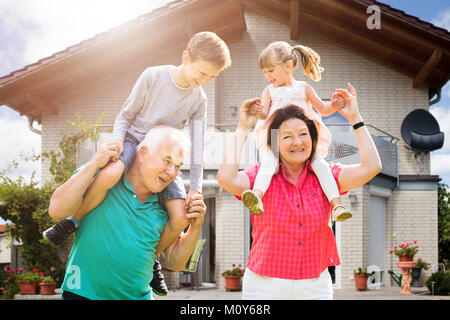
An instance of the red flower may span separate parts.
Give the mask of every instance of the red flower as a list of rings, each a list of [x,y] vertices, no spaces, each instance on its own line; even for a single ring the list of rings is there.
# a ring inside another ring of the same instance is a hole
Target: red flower
[[[14,272],[15,271],[11,269],[9,270],[8,271],[9,274],[13,274]]]
[[[232,264],[233,269],[236,265],[234,264]]]
[[[40,273],[41,276],[44,276],[44,272],[42,270]]]
[[[416,244],[417,242],[417,240],[413,240],[413,243]]]
[[[39,270],[37,268],[33,268],[33,272],[38,272]]]
[[[19,273],[23,273],[23,269],[18,269],[18,271]]]

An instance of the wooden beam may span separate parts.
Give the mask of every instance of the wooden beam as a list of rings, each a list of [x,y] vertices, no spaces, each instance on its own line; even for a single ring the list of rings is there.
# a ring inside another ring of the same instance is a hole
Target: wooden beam
[[[56,115],[57,114],[57,110],[52,104],[40,97],[29,92],[28,91],[25,95],[26,100],[34,106],[45,112],[46,112],[52,115]]]
[[[293,40],[298,40],[299,34],[299,15],[300,5],[299,0],[290,0],[290,39]]]
[[[426,79],[429,76],[433,69],[439,62],[441,60],[442,54],[441,50],[437,49],[435,49],[433,53],[426,62],[414,78],[413,81],[413,88],[418,88]]]
[[[196,32],[190,20],[188,20],[183,27],[184,30],[187,35],[189,41],[191,39],[194,34],[196,34]]]

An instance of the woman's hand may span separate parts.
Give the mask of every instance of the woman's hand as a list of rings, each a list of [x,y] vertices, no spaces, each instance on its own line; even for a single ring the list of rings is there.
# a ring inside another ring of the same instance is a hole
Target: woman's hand
[[[339,110],[336,110],[344,117],[353,125],[358,122],[363,121],[359,113],[356,94],[356,91],[350,83],[347,83],[348,86],[351,92],[351,94],[345,89],[336,89],[336,93],[332,95],[334,99],[342,98],[344,100],[345,106]]]
[[[255,98],[244,101],[240,109],[239,129],[240,128],[246,130],[252,130],[258,118],[257,115],[262,109],[261,100],[260,98]]]

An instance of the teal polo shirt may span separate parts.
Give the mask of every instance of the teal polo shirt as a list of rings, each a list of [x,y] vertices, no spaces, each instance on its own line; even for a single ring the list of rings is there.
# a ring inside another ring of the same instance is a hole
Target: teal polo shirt
[[[101,300],[123,300],[134,299],[149,300],[154,299],[149,284],[152,279],[156,248],[168,218],[167,212],[158,201],[158,194],[154,194],[141,204],[132,187],[124,175],[116,185],[110,189],[102,203],[86,215],[75,234],[75,239],[69,257],[62,289],[90,299]]]

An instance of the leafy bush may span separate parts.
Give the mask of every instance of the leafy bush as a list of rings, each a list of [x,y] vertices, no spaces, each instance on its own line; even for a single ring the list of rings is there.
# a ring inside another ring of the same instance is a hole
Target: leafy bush
[[[434,294],[437,295],[445,295],[443,296],[449,295],[450,291],[450,271],[439,271],[434,273],[427,279],[426,284],[430,292],[433,292],[432,282],[436,282],[434,284]]]

